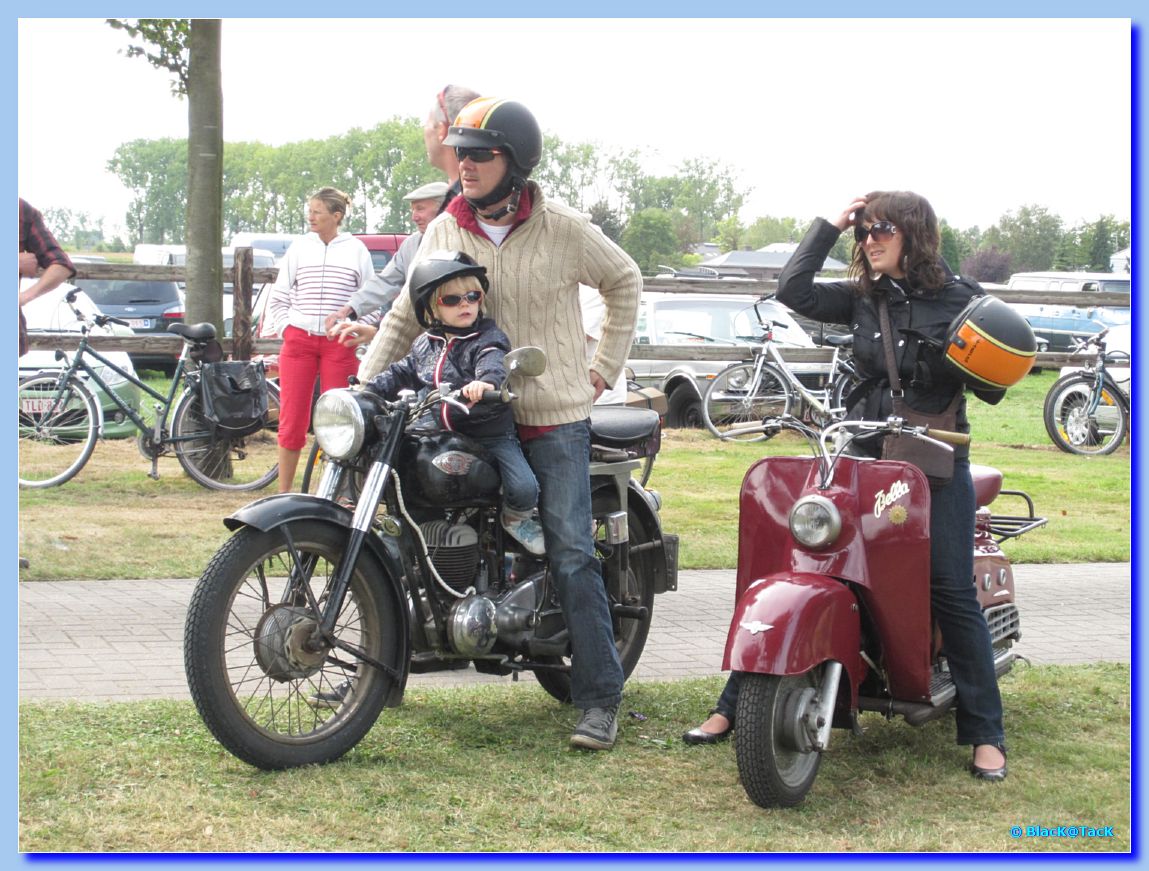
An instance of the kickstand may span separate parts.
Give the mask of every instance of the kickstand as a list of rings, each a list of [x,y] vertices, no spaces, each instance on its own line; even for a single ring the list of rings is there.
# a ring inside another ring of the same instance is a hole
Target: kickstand
[[[152,466],[151,470],[148,474],[148,477],[153,480],[158,480],[159,476],[158,471],[158,455],[153,455],[152,460]]]

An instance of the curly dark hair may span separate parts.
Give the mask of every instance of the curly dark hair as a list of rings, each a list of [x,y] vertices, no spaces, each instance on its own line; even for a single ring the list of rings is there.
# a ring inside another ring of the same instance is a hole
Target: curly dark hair
[[[861,215],[856,215],[856,221],[870,223],[883,220],[891,221],[902,235],[903,251],[903,270],[911,288],[923,290],[940,290],[948,280],[940,256],[940,232],[939,223],[933,208],[924,197],[910,191],[875,191],[866,195],[866,205]],[[872,293],[875,281],[862,245],[855,245],[848,275],[855,280],[864,294]]]

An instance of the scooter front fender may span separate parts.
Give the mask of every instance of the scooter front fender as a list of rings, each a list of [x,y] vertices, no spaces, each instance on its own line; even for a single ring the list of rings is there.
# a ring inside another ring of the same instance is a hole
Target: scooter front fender
[[[723,663],[723,669],[775,675],[800,675],[828,660],[840,662],[847,674],[851,707],[856,707],[856,689],[865,675],[866,666],[861,657],[859,607],[853,592],[841,581],[821,574],[792,572],[771,575],[752,583],[737,602],[730,626]]]
[[[247,526],[266,532],[293,522],[310,521],[333,524],[350,531],[353,514],[351,509],[311,494],[289,493],[269,496],[243,506],[223,521],[231,532]],[[397,622],[404,637],[400,649],[405,651],[400,662],[393,665],[402,677],[396,681],[385,703],[388,707],[396,707],[401,703],[409,668],[411,648],[408,595],[401,579],[404,575],[403,564],[397,545],[390,537],[370,533],[365,537],[363,546],[370,558],[377,561],[379,570],[373,573],[386,585],[392,595],[392,607],[406,618]]]

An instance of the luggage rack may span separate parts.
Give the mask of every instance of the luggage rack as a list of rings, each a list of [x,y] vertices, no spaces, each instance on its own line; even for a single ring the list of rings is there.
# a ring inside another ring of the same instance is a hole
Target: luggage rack
[[[1014,496],[1024,500],[1028,508],[1028,515],[1022,516],[999,515],[995,513],[991,514],[988,525],[988,531],[999,543],[1007,539],[1018,537],[1047,524],[1047,518],[1035,516],[1034,505],[1028,494],[1022,491],[1002,489],[999,494],[999,498],[1003,496]]]

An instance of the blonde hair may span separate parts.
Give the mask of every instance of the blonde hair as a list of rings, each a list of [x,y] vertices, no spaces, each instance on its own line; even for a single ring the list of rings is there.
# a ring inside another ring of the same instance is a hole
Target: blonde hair
[[[351,200],[350,196],[342,191],[333,187],[326,186],[313,193],[308,200],[320,200],[331,214],[339,216],[339,224],[349,211]]]
[[[438,286],[429,300],[432,312],[435,318],[442,321],[441,313],[439,309],[438,300],[440,296],[453,294],[462,295],[473,290],[484,290],[477,276],[473,275],[462,275],[451,279]]]

